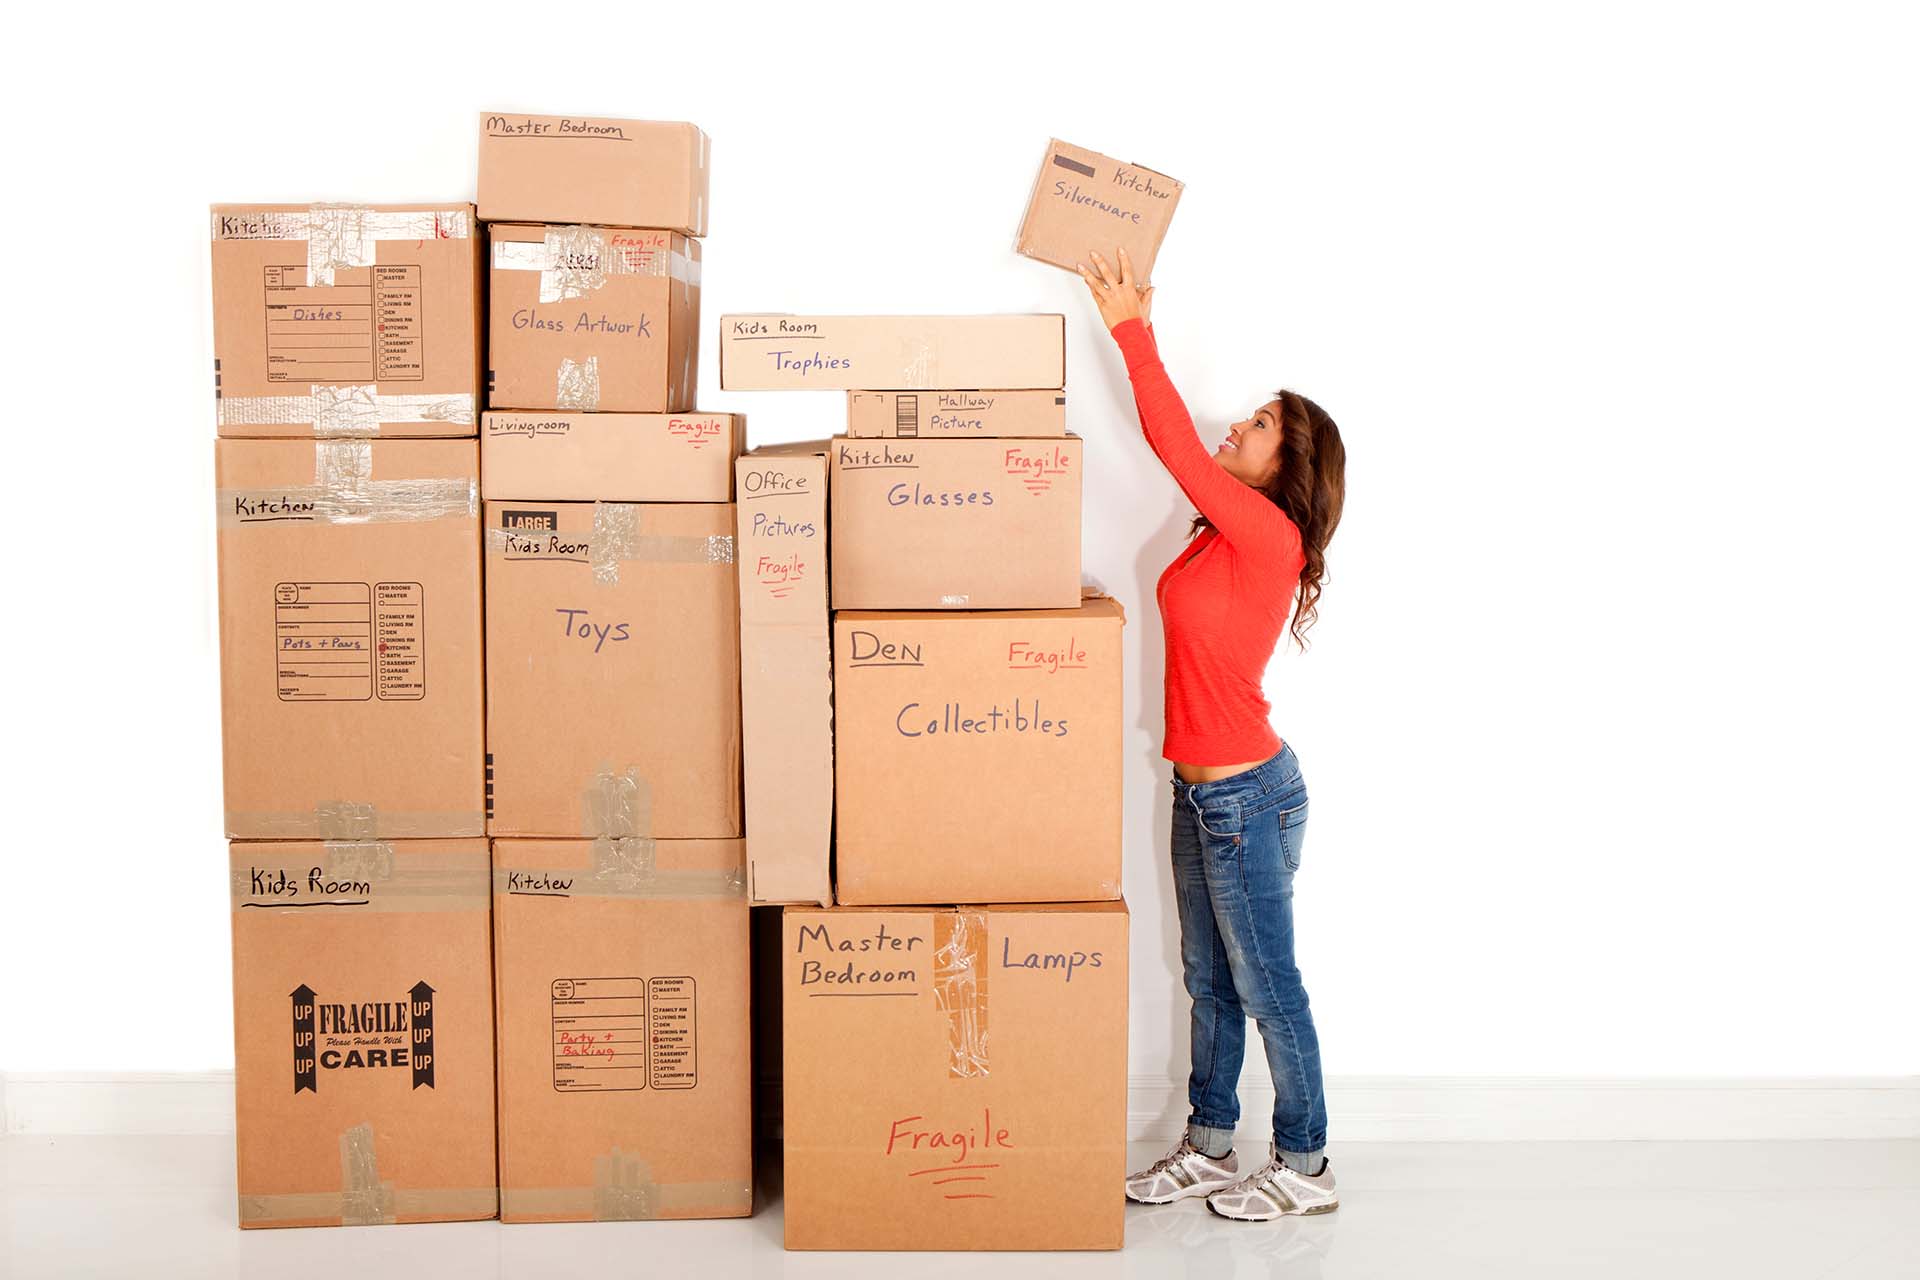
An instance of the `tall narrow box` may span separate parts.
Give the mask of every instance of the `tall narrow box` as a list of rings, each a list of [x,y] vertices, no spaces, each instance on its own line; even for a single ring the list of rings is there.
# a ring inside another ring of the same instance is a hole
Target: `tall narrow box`
[[[755,903],[831,902],[830,866],[833,812],[833,717],[829,611],[826,441],[758,448],[737,460],[742,701],[746,828],[750,899]]]
[[[700,243],[675,231],[493,223],[488,228],[491,247],[487,405],[492,409],[573,410],[585,412],[683,413],[693,409],[698,348]]]
[[[733,505],[488,501],[486,589],[489,829],[490,835],[733,838],[741,836],[738,596],[734,578]]]
[[[360,1225],[492,1218],[496,1212],[489,867],[485,840],[233,842],[229,848],[233,954],[238,1213],[242,1227]]]
[[[422,838],[483,835],[479,509],[476,441],[470,440],[218,440],[216,450],[226,834],[242,838]]]
[[[789,1249],[874,1250],[1114,1250],[1122,1245],[1124,1199],[1115,1190],[1125,1177],[1128,914],[1122,901],[1046,907],[786,909],[783,931],[785,1242]]]
[[[749,928],[741,840],[636,840],[499,840],[494,842],[495,975],[497,988],[501,1218],[509,1222],[616,1220],[745,1216],[752,1208]]]
[[[472,205],[220,204],[211,208],[215,407],[219,435],[236,437],[327,436],[473,437],[481,387],[480,253]]]
[[[836,730],[836,901],[847,904],[1114,900],[1121,892],[1122,609],[1108,597],[1090,597],[1077,609],[993,612],[837,612],[834,635]]]

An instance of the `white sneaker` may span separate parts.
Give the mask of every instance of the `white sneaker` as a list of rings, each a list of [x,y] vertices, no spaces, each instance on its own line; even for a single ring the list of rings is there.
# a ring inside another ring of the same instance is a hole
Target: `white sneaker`
[[[1208,1197],[1208,1208],[1219,1216],[1242,1221],[1269,1221],[1283,1216],[1323,1214],[1339,1208],[1331,1160],[1325,1162],[1319,1174],[1311,1177],[1299,1173],[1281,1162],[1275,1149],[1270,1144],[1270,1162],[1261,1170]]]
[[[1124,1184],[1127,1199],[1144,1204],[1163,1204],[1190,1197],[1204,1195],[1234,1185],[1239,1176],[1237,1158],[1233,1151],[1218,1159],[1205,1155],[1191,1144],[1190,1135],[1184,1137],[1168,1154],[1145,1169],[1129,1175]]]

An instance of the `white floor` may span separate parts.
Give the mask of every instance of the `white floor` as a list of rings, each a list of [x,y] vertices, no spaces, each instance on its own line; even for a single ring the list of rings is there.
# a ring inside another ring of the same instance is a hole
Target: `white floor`
[[[1007,1255],[990,1260],[996,1276],[1265,1278],[1583,1276],[1857,1279],[1920,1277],[1920,1141],[1808,1143],[1618,1143],[1349,1144],[1334,1151],[1344,1207],[1325,1217],[1251,1226],[1214,1219],[1200,1202],[1128,1209],[1126,1249],[1117,1254]],[[243,1233],[233,1226],[232,1143],[221,1137],[8,1137],[0,1146],[0,1276],[196,1276],[355,1277],[604,1275],[730,1277],[978,1276],[980,1255],[784,1254],[775,1162],[765,1161],[763,1208],[751,1220],[504,1227],[491,1223]]]

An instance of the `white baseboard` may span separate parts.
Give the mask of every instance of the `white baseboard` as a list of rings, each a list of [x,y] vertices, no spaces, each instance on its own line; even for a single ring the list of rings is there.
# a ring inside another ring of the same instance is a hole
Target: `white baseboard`
[[[1920,1139],[1920,1077],[1747,1078],[1347,1077],[1328,1081],[1330,1132],[1333,1141],[1701,1140]],[[7,1134],[115,1135],[224,1134],[234,1131],[231,1071],[183,1073],[0,1073],[0,1105]],[[1172,1141],[1186,1118],[1185,1085],[1151,1075],[1129,1078],[1129,1139]],[[1270,1085],[1248,1082],[1241,1087],[1243,1140],[1264,1142],[1273,1099]]]

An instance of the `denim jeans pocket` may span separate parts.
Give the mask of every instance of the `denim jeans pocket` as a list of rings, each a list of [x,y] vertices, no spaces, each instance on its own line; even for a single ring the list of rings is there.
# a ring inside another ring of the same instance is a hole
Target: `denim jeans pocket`
[[[1190,798],[1191,811],[1197,824],[1205,835],[1220,840],[1237,842],[1244,830],[1244,817],[1238,800],[1218,799],[1202,804],[1195,798]]]
[[[1278,829],[1282,856],[1288,872],[1296,872],[1300,866],[1309,806],[1304,799],[1298,806],[1280,811],[1275,818]]]

